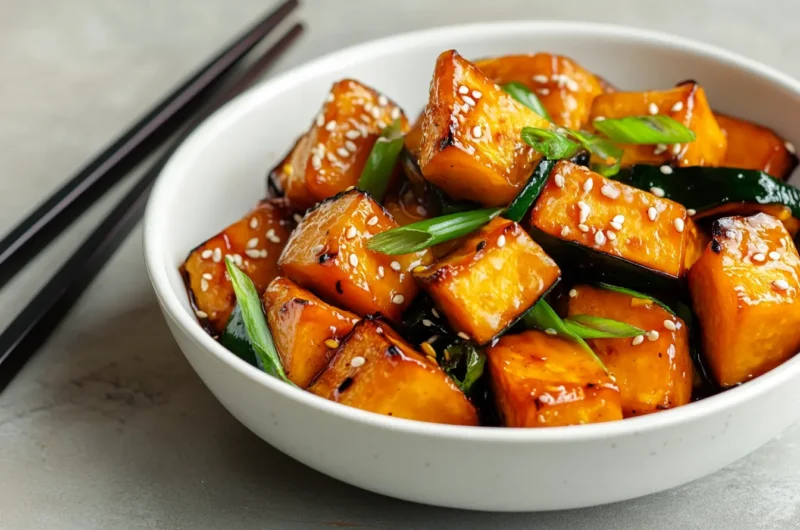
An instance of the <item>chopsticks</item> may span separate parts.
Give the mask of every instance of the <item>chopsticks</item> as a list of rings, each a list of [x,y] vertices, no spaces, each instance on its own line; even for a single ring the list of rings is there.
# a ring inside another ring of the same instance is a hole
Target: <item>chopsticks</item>
[[[2,391],[57,326],[141,218],[152,185],[159,173],[182,140],[214,110],[246,89],[268,69],[302,31],[302,25],[297,23],[218,95],[206,103],[197,116],[190,122],[179,136],[153,164],[62,266],[0,335],[0,391]],[[244,47],[238,47],[240,59],[246,54]],[[254,42],[246,50],[252,49]]]
[[[148,113],[80,170],[0,240],[0,287],[6,283],[48,244],[100,197],[169,138],[206,102],[223,77],[250,51],[284,20],[299,4],[298,0],[287,0],[254,24],[159,103]]]

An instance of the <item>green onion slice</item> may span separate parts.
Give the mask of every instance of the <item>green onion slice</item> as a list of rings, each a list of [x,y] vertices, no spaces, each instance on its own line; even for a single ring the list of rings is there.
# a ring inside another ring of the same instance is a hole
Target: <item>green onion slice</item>
[[[569,134],[600,161],[592,164],[592,170],[606,177],[610,177],[618,173],[620,169],[624,151],[620,148],[608,140],[599,136],[583,132],[574,131],[570,131]]]
[[[522,138],[528,145],[548,159],[553,160],[558,160],[572,157],[580,150],[581,146],[577,143],[569,139],[566,135],[556,131],[532,127],[523,127],[521,134]]]
[[[226,266],[242,316],[248,338],[256,354],[256,358],[259,365],[265,372],[290,384],[294,385],[287,377],[283,368],[264,315],[260,298],[253,283],[247,275],[238,268],[230,257],[226,257]]]
[[[509,94],[516,100],[532,110],[549,121],[553,121],[552,120],[548,112],[537,96],[523,84],[519,82],[513,81],[502,86],[502,89]]]
[[[419,251],[437,244],[448,241],[473,232],[503,212],[503,208],[492,208],[451,214],[422,221],[377,234],[368,241],[367,248],[372,250],[391,255],[405,254]]]
[[[538,197],[557,161],[545,159],[542,159],[537,166],[533,174],[526,183],[521,191],[509,205],[503,215],[505,218],[515,222],[521,222],[527,212]]]
[[[671,144],[691,142],[696,139],[695,133],[684,125],[668,116],[662,115],[655,115],[651,116],[633,116],[614,119],[610,118],[592,121],[595,128],[614,142],[632,144]]]
[[[676,316],[676,314],[670,307],[651,296],[634,290],[601,282],[597,282],[595,285],[600,288],[617,293],[624,294],[638,299],[647,300],[661,307],[671,314]]]
[[[474,383],[478,381],[483,374],[486,358],[484,351],[473,343],[461,340],[445,348],[451,360],[449,362],[445,361],[443,367],[465,394],[469,393]],[[457,366],[463,363],[464,367],[464,375],[461,381],[455,373]]]
[[[401,120],[397,119],[383,130],[372,149],[358,181],[357,188],[369,193],[379,203],[383,198],[393,171],[397,163],[400,152],[403,147],[403,138]]]
[[[587,315],[574,315],[564,320],[565,325],[574,333],[583,339],[612,338],[619,338],[634,337],[646,334],[645,330],[639,328],[623,322],[605,318]]]

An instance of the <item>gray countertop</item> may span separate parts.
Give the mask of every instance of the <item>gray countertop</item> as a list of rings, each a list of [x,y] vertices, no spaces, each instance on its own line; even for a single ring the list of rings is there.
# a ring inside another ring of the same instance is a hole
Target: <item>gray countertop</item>
[[[663,494],[592,509],[540,514],[483,514],[412,505],[362,491],[322,476],[272,449],[236,422],[206,390],[171,339],[152,294],[142,259],[141,231],[133,234],[46,345],[0,398],[0,529],[225,528],[321,528],[343,526],[386,528],[452,528],[643,529],[800,529],[800,424],[743,460],[707,478]],[[196,65],[273,2],[252,0],[162,0],[157,2],[89,0],[3,0],[0,27],[0,231],[5,231],[57,184]],[[388,34],[444,24],[520,18],[600,20],[666,31],[721,45],[799,77],[800,3],[795,0],[675,0],[668,2],[629,0],[536,2],[512,0],[442,2],[430,0],[306,0],[302,16],[310,30],[279,64],[278,72],[332,50]],[[6,324],[119,195],[119,190],[97,206],[0,294],[0,325]]]

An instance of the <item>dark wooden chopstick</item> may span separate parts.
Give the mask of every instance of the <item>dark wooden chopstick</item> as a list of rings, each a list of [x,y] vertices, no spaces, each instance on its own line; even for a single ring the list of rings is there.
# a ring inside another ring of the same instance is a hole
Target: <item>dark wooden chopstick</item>
[[[153,109],[73,176],[0,240],[0,287],[6,283],[48,244],[101,196],[168,139],[206,102],[220,80],[233,66],[286,18],[299,4],[298,0],[287,0],[240,35],[228,46],[164,99]]]
[[[181,134],[135,184],[98,226],[0,335],[0,393],[58,325],[141,218],[152,184],[181,141],[211,112],[247,88],[266,71],[303,30],[302,25],[296,24],[255,61],[218,96],[214,97],[188,125]]]

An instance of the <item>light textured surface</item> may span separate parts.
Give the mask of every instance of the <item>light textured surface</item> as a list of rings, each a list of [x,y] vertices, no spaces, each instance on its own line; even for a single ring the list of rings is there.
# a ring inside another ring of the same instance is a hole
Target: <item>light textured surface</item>
[[[132,236],[36,358],[0,398],[0,529],[217,528],[309,528],[353,525],[381,528],[438,528],[659,529],[800,529],[800,424],[745,459],[704,480],[659,495],[594,509],[542,514],[479,514],[412,505],[360,491],[329,479],[285,457],[256,438],[229,416],[201,384],[171,339],[149,287],[141,255],[141,232]],[[0,176],[0,231],[8,228],[60,181],[209,54],[273,2],[251,0],[179,0],[110,2],[102,0],[4,0],[0,22]],[[800,4],[793,0],[675,0],[669,3],[638,0],[533,2],[524,0],[438,2],[430,0],[306,0],[302,16],[310,30],[277,67],[276,72],[332,50],[364,40],[422,27],[488,20],[531,18],[602,20],[667,31],[720,45],[800,77],[800,64],[793,53],[800,49]],[[4,326],[115,199],[112,194],[1,293],[0,324]]]

